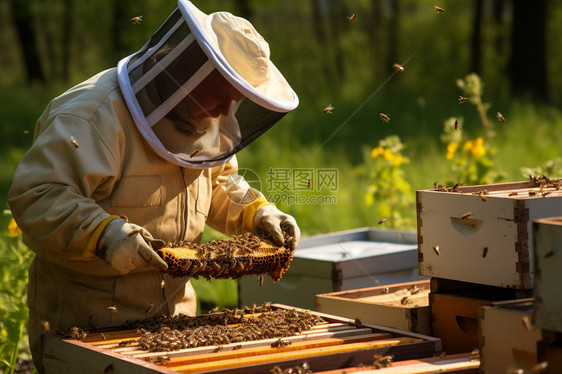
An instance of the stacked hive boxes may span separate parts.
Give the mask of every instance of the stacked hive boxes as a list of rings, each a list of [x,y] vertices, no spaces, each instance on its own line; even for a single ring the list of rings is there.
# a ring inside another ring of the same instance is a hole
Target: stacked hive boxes
[[[525,182],[509,183],[448,189],[441,187],[417,192],[418,246],[419,274],[432,277],[429,300],[433,335],[442,339],[444,349],[447,353],[464,352],[479,347],[485,355],[483,347],[488,341],[486,336],[478,338],[479,326],[479,308],[502,300],[519,299],[533,296],[534,275],[533,244],[533,221],[541,218],[557,216],[562,212],[562,192],[559,181],[541,177]],[[495,306],[480,313],[480,317],[495,313],[497,308],[508,315],[514,309]],[[508,346],[516,343],[505,335],[501,343]],[[513,361],[517,361],[517,349],[514,345]],[[480,329],[480,334],[489,334],[489,329]],[[533,344],[533,339],[538,338],[531,334],[528,343]],[[482,371],[487,372],[484,364],[487,360],[483,357]],[[521,315],[513,320],[521,321]]]

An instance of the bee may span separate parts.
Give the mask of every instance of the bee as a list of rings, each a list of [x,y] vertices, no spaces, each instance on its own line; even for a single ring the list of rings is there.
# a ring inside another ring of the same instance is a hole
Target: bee
[[[480,356],[479,351],[478,349],[473,349],[470,356],[469,357],[470,361],[475,361],[480,360]]]
[[[199,150],[195,149],[197,150],[193,150],[190,155],[191,158],[195,157],[199,152]]]
[[[50,325],[51,324],[47,321],[45,321],[41,322],[41,323],[43,331],[48,332],[51,330]]]
[[[395,63],[394,65],[393,63],[393,68],[398,71],[401,72],[403,72],[405,70],[404,67],[399,64]]]
[[[503,123],[507,122],[506,121],[503,115],[499,112],[498,111],[496,115],[498,119],[498,120]]]
[[[461,186],[462,182],[458,181],[460,182],[458,182],[452,187],[452,191],[455,192],[456,192],[456,191],[460,184]]]
[[[360,327],[362,326],[362,322],[359,318],[355,318],[354,320],[354,324],[356,327]]]
[[[412,295],[419,294],[417,293],[421,292],[421,288],[418,288],[418,287],[414,285],[411,289],[410,292]]]
[[[140,23],[143,19],[143,15],[138,16],[134,17],[130,20],[131,24],[136,24]]]
[[[442,8],[438,6],[434,6],[434,8],[436,12],[436,13],[440,14],[445,13],[445,10]]]
[[[386,218],[382,218],[382,219],[378,221],[378,223],[379,225],[384,223],[388,220]]]
[[[552,251],[548,251],[550,252],[546,252],[543,256],[543,258],[546,258],[544,259],[552,257],[554,254],[554,252]]]
[[[388,294],[390,291],[388,287],[385,287],[383,290],[383,294]]]
[[[438,182],[434,182],[434,189],[438,189],[439,185],[439,183]]]
[[[440,253],[439,246],[433,246],[434,253],[435,252],[438,256]]]
[[[536,192],[534,191],[529,191],[528,194],[530,196],[535,196],[536,194]]]
[[[487,255],[488,251],[488,247],[484,247],[482,252],[482,256],[484,259]]]
[[[465,103],[469,101],[469,98],[461,96],[459,96],[458,101],[459,104]]]
[[[462,218],[463,220],[471,216],[473,214],[470,212],[468,212],[464,214],[461,216],[461,220]]]
[[[335,107],[330,104],[322,110],[324,113],[328,114],[332,114],[332,112],[334,108]]]
[[[510,192],[508,196],[516,196],[519,194],[516,192],[511,192],[511,194]]]
[[[351,16],[347,16],[347,19],[351,22],[355,21],[357,17],[357,16],[354,12]]]
[[[390,119],[389,115],[383,114],[385,113],[380,113],[379,116],[381,120],[382,121],[386,123],[390,121]]]
[[[482,201],[487,201],[486,197],[485,196],[484,191],[483,193],[482,191],[478,193],[478,197],[479,195]]]
[[[101,332],[101,337],[103,341],[106,341],[107,340],[106,336],[102,333]]]
[[[404,305],[411,304],[412,302],[411,298],[408,296],[404,296],[401,300],[401,304]]]
[[[118,311],[118,307],[116,306],[110,306],[106,309],[109,309],[107,310],[113,313],[116,313]]]
[[[525,328],[525,329],[530,331],[532,327],[532,324],[530,318],[527,316],[523,316],[521,320],[522,323]]]
[[[23,132],[24,134],[28,134],[29,132],[29,130],[24,130]]]
[[[454,125],[454,129],[457,130],[458,130],[458,126],[459,124],[458,120],[455,120]]]
[[[69,140],[69,141],[75,148],[79,148],[79,145],[75,138],[72,135]]]
[[[153,311],[154,307],[155,306],[151,303],[152,304],[148,304],[147,308],[145,309],[145,313],[149,313]]]
[[[212,351],[215,353],[217,353],[221,351],[223,347],[222,346],[218,346],[217,348]]]
[[[263,285],[264,278],[263,276],[259,276],[258,279],[258,284],[261,288]]]
[[[165,281],[166,280],[162,279],[160,284],[160,288],[163,289],[165,288]]]
[[[548,367],[548,362],[546,361],[542,361],[544,362],[540,362],[534,365],[532,369],[532,373],[534,373],[541,372]]]

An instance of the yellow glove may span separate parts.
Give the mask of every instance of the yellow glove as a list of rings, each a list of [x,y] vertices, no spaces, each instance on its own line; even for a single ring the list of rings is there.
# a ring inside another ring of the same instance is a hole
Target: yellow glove
[[[285,242],[283,231],[284,231],[293,238],[290,248],[293,252],[296,250],[298,242],[301,236],[299,228],[296,221],[293,217],[282,212],[273,205],[265,205],[258,209],[254,217],[254,224],[256,228],[269,234],[277,245],[282,246]]]
[[[164,246],[164,241],[158,239],[154,239],[150,233],[142,227],[134,224],[128,223],[123,219],[115,219],[108,223],[108,224],[99,238],[96,253],[115,269],[119,273],[124,275],[138,268],[149,265],[161,271],[167,270],[168,266],[166,263],[154,250]]]

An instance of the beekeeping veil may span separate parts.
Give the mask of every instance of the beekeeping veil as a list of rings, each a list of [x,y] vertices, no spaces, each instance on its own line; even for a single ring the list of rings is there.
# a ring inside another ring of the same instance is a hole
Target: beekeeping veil
[[[282,75],[270,60],[268,44],[248,21],[226,12],[219,12],[206,15],[187,0],[178,0],[178,6],[151,38],[138,52],[121,60],[118,65],[119,84],[136,125],[146,140],[159,155],[169,161],[183,167],[210,167],[225,163],[237,152],[257,138],[298,105],[298,98]]]

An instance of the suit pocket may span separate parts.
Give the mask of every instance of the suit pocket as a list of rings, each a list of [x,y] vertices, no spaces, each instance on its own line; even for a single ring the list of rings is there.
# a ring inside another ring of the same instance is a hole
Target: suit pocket
[[[132,175],[122,177],[111,198],[111,207],[148,207],[161,206],[163,202],[161,176],[159,175]]]

